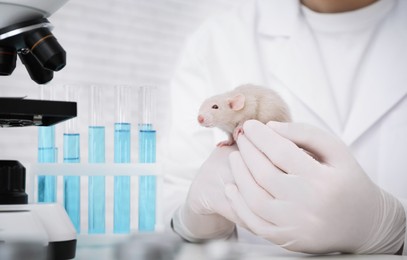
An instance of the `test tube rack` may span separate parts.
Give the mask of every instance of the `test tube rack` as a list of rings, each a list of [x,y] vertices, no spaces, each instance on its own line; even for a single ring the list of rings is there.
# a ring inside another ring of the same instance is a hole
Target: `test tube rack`
[[[29,185],[27,189],[31,203],[38,203],[38,176],[57,176],[57,202],[63,206],[63,176],[80,176],[81,180],[81,221],[82,225],[79,234],[87,234],[88,228],[87,222],[88,220],[88,180],[90,176],[106,176],[106,234],[109,235],[113,234],[113,204],[114,176],[130,176],[131,182],[131,213],[130,217],[131,227],[131,233],[138,232],[138,181],[141,176],[156,176],[157,181],[156,208],[156,219],[155,232],[159,232],[164,230],[164,225],[162,199],[163,177],[160,165],[156,163],[131,163],[127,164],[105,163],[101,164],[93,163],[79,163],[75,164],[55,163],[37,163],[28,165],[27,164],[28,180]]]

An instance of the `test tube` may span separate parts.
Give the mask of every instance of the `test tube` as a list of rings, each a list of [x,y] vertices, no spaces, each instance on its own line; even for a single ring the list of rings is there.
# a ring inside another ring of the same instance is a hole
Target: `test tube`
[[[116,100],[116,121],[114,125],[114,163],[130,163],[131,139],[130,140],[131,126],[129,119],[130,111],[130,87],[126,86],[116,86],[115,92]],[[114,218],[113,229],[114,233],[130,233],[130,176],[114,176]]]
[[[38,163],[57,163],[57,156],[55,144],[55,126],[39,126],[38,129]],[[44,176],[40,175],[38,178],[38,202],[43,202],[47,203],[52,202],[56,202],[56,176]],[[49,100],[53,99],[53,92],[51,87],[42,85],[40,87],[40,99],[45,100]]]
[[[139,127],[139,163],[156,163],[156,131],[153,124],[153,117],[155,109],[154,94],[155,88],[147,85],[139,88],[139,101],[140,107],[139,111],[141,111]],[[139,210],[138,225],[139,231],[154,231],[156,220],[156,176],[140,176],[139,181]]]
[[[64,176],[64,206],[67,213],[76,229],[79,234],[80,230],[80,176]],[[63,136],[63,159],[64,163],[80,163],[80,135],[77,128],[77,118],[69,119],[65,124],[65,130]],[[69,85],[65,86],[66,96],[67,101],[78,101],[78,87]]]
[[[90,88],[90,124],[88,130],[88,163],[105,163],[105,127],[101,121],[102,114],[101,91],[101,87],[92,85]],[[105,176],[90,176],[88,184],[88,234],[101,234],[105,233]]]

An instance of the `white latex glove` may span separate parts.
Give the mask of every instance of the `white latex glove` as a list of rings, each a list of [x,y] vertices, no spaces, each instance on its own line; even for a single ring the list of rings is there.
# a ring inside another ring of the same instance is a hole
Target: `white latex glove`
[[[303,124],[270,122],[267,126],[254,120],[244,123],[244,135],[239,136],[237,142],[240,152],[235,152],[230,155],[231,168],[237,185],[230,184],[225,189],[234,210],[240,219],[253,233],[263,237],[289,250],[308,253],[319,253],[342,252],[371,254],[376,253],[394,254],[400,249],[403,243],[405,231],[405,213],[400,202],[374,184],[367,176],[344,144],[337,138],[316,128]],[[306,151],[314,155],[311,157]]]
[[[216,148],[210,156],[201,167],[198,173],[195,177],[190,187],[186,202],[176,211],[173,217],[173,230],[185,239],[192,242],[200,242],[209,239],[219,239],[231,237],[234,233],[235,229],[235,225],[232,221],[237,221],[237,218],[230,206],[229,202],[225,194],[225,184],[234,182],[229,165],[229,157],[230,153],[237,150],[236,146],[228,146],[220,148]]]

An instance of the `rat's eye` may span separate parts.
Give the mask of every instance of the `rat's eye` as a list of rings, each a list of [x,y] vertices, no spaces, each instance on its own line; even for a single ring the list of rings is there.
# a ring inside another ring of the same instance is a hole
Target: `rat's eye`
[[[218,105],[214,105],[213,104],[212,109],[218,109],[219,108]]]

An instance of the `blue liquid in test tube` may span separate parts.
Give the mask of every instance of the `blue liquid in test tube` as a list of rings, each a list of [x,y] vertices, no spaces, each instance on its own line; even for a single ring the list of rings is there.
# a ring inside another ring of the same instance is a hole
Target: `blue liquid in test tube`
[[[114,233],[130,233],[130,176],[115,176],[114,181]],[[130,147],[131,149],[130,140],[131,127],[130,123],[115,123],[114,128],[114,163],[130,163]]]
[[[139,231],[154,231],[155,227],[156,219],[156,176],[140,176],[139,181]],[[139,131],[139,163],[156,163],[156,131],[153,129],[151,124],[141,124]]]
[[[153,91],[156,89],[151,86],[144,86],[140,88],[139,96],[140,112],[139,137],[139,163],[156,163],[156,132],[153,126],[153,120],[155,107]],[[138,219],[139,221],[138,225],[139,231],[143,232],[154,231],[156,222],[156,176],[139,176],[139,214]]]
[[[105,233],[105,176],[89,176],[89,194],[88,201],[89,209],[88,222],[89,226],[88,229],[88,233],[93,234],[100,234]],[[89,126],[89,137],[88,141],[89,149],[89,163],[105,163],[105,126]]]
[[[76,229],[77,233],[80,233],[80,176],[76,176],[64,175],[64,205],[65,209],[73,224]],[[63,136],[63,163],[80,163],[80,135],[77,129],[77,118],[69,119],[65,124],[65,130]],[[67,101],[73,101],[78,102],[79,95],[78,94],[79,88],[76,86],[66,85],[65,88]]]
[[[57,160],[56,156],[55,137],[55,126],[42,126],[38,128],[38,163],[55,163]],[[39,175],[38,178],[38,202],[45,202],[47,203],[52,202],[56,202],[56,176],[43,176]]]
[[[92,85],[90,89],[90,124],[88,130],[88,163],[105,163],[105,128],[102,123],[102,118],[101,87],[94,85]],[[105,176],[90,176],[88,184],[88,234],[101,234],[105,233]]]
[[[64,176],[64,203],[65,209],[72,222],[75,227],[77,232],[80,233],[80,176]],[[63,155],[64,159],[64,163],[80,163],[80,135],[77,133],[64,133],[63,143],[64,147]]]

